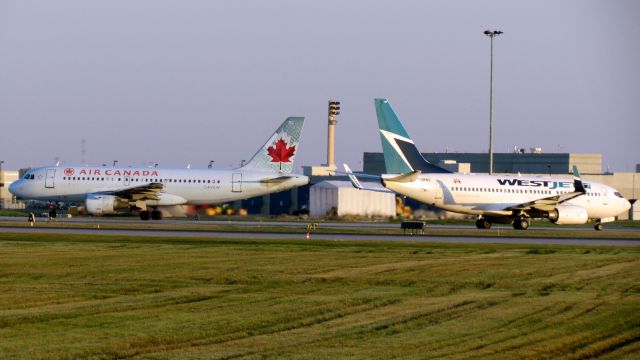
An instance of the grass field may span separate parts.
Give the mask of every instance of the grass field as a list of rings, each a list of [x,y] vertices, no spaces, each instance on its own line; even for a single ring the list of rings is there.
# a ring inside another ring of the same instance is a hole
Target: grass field
[[[520,358],[614,359],[640,357],[640,248],[582,247],[515,245],[462,245],[403,243],[229,240],[217,239],[9,234],[0,235],[0,358],[42,359],[65,358],[208,359],[212,358],[241,359],[276,358],[315,359]]]

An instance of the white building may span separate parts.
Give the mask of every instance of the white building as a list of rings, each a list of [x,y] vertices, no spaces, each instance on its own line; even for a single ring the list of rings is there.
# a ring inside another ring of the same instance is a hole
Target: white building
[[[391,193],[375,192],[359,190],[353,187],[350,182],[346,181],[323,181],[310,187],[310,216],[324,216],[335,211],[338,216],[350,215],[390,217],[396,215],[395,198],[395,194]],[[365,187],[383,189],[382,185],[375,183],[365,183]]]

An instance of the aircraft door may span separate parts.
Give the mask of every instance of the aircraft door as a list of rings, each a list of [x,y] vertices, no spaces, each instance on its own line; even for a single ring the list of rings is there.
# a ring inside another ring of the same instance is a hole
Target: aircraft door
[[[434,200],[436,204],[442,204],[443,202],[443,189],[446,189],[446,186],[440,181],[436,181],[438,182],[434,184],[435,186]]]
[[[47,169],[46,175],[45,178],[45,188],[54,188],[55,186],[54,182],[56,169]]]
[[[439,203],[442,202],[443,196],[443,192],[441,188],[439,187],[435,189],[435,201]]]
[[[242,173],[233,173],[232,176],[232,192],[242,192]]]
[[[603,201],[603,205],[608,205],[609,200],[608,196],[608,192],[607,189],[603,189],[602,196]]]

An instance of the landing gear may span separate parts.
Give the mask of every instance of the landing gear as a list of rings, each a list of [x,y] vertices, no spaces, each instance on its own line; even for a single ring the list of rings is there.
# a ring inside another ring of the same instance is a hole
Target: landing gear
[[[150,215],[149,211],[145,210],[141,210],[139,213],[139,216],[141,220],[148,220],[150,219]]]
[[[49,205],[49,209],[48,216],[49,220],[55,220],[57,217],[57,211],[58,205],[59,204],[50,202]]]
[[[513,228],[517,230],[526,230],[529,228],[530,224],[529,219],[527,218],[522,217],[518,218],[515,218],[513,224]]]
[[[594,224],[594,229],[597,231],[602,231],[603,229],[603,224],[599,222],[596,222],[595,226]]]
[[[150,213],[152,221],[153,220],[160,220],[162,219],[162,215],[161,211],[157,210],[154,210]]]
[[[478,219],[476,222],[476,227],[479,229],[490,229],[492,225],[493,224],[489,221],[485,219]]]

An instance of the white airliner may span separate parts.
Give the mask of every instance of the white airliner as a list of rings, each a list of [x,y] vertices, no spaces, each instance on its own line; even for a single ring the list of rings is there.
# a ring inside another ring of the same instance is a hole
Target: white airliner
[[[19,198],[56,202],[85,202],[87,213],[94,215],[112,214],[132,209],[139,211],[140,218],[144,220],[152,219],[157,220],[162,218],[162,210],[170,214],[173,207],[191,204],[214,204],[260,196],[308,184],[310,179],[306,176],[291,174],[294,159],[297,152],[304,121],[303,117],[291,117],[286,119],[278,129],[256,153],[248,163],[240,168],[227,170],[207,169],[182,169],[115,167],[94,167],[76,166],[66,167],[52,166],[29,169],[21,179],[10,184],[9,191]]]
[[[448,211],[478,216],[476,227],[487,229],[494,223],[511,223],[515,229],[526,230],[530,224],[530,218],[547,218],[555,224],[583,224],[595,219],[595,230],[602,230],[604,223],[614,221],[616,216],[628,210],[631,205],[620,193],[613,188],[597,182],[582,182],[574,165],[574,181],[559,178],[543,177],[528,177],[496,175],[452,173],[428,162],[421,155],[386,99],[375,99],[375,104],[387,174],[378,177],[386,188],[395,192]],[[364,189],[347,166],[344,167],[356,188]]]

